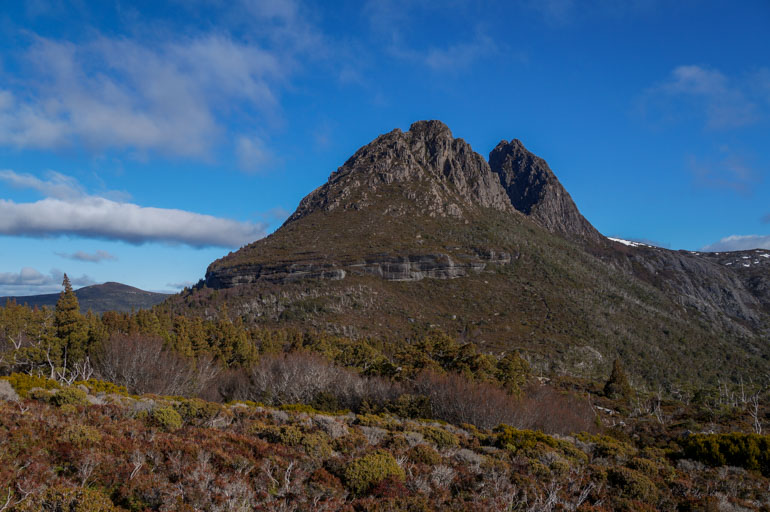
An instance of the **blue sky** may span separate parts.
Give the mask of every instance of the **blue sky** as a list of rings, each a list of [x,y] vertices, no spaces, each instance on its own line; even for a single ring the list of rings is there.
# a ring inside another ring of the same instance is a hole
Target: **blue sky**
[[[174,291],[201,278],[209,262],[276,229],[303,198],[360,147],[378,135],[421,119],[440,119],[484,156],[502,139],[520,138],[531,151],[545,158],[590,221],[605,235],[652,242],[675,250],[770,248],[770,4],[765,0],[735,2],[631,0],[403,1],[306,2],[299,0],[170,1],[166,2],[0,0],[0,295],[58,292],[63,271],[79,286],[115,280],[149,290]]]

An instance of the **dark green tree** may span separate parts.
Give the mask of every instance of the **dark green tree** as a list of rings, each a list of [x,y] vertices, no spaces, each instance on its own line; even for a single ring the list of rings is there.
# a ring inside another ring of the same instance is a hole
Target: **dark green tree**
[[[620,359],[615,359],[613,365],[613,369],[609,378],[604,387],[604,395],[613,399],[629,399],[632,393],[632,389]]]
[[[88,325],[80,310],[78,300],[73,290],[68,276],[64,273],[63,284],[64,289],[61,293],[55,308],[54,321],[55,346],[51,352],[52,363],[63,368],[63,370],[70,370],[73,365],[83,361],[87,355],[88,345]]]
[[[530,378],[531,368],[527,361],[522,358],[518,352],[513,352],[507,354],[498,361],[496,377],[503,385],[510,394],[519,394]]]

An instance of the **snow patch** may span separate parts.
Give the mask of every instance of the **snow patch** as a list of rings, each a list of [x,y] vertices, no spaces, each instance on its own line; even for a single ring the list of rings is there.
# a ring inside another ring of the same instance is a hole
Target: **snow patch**
[[[621,244],[632,247],[652,247],[647,244],[627,240],[623,239],[608,237],[608,239]]]

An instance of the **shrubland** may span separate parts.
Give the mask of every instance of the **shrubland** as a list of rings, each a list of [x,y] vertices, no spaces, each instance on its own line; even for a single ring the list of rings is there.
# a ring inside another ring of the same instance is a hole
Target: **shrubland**
[[[492,354],[433,330],[411,340],[351,339],[322,332],[248,327],[222,309],[208,320],[172,315],[161,309],[125,314],[79,315],[66,292],[57,310],[31,309],[10,302],[0,309],[0,510],[446,510],[632,510],[767,509],[770,440],[762,431],[768,420],[767,391],[760,382],[722,383],[716,388],[661,387],[644,390],[617,359],[606,383],[562,375],[534,376],[525,354],[514,352]]]

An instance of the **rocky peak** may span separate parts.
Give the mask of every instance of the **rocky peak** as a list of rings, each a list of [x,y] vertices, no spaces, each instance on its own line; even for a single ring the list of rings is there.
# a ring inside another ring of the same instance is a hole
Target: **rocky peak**
[[[396,129],[379,137],[356,152],[345,164],[332,174],[326,184],[314,191],[303,200],[288,222],[294,221],[315,211],[342,209],[360,210],[369,206],[389,188],[391,192],[403,184],[409,184],[399,190],[401,202],[417,207],[420,213],[436,216],[463,217],[464,213],[480,207],[492,208],[504,211],[513,211],[499,180],[482,156],[475,152],[463,139],[454,138],[449,128],[440,121],[415,121],[407,132]],[[389,199],[399,203],[397,195]]]
[[[492,171],[496,173],[514,208],[535,220],[548,230],[574,240],[586,239],[599,241],[603,237],[580,213],[568,192],[564,188],[544,160],[528,151],[519,139],[514,139],[509,142],[502,140],[490,153],[489,164]]]

